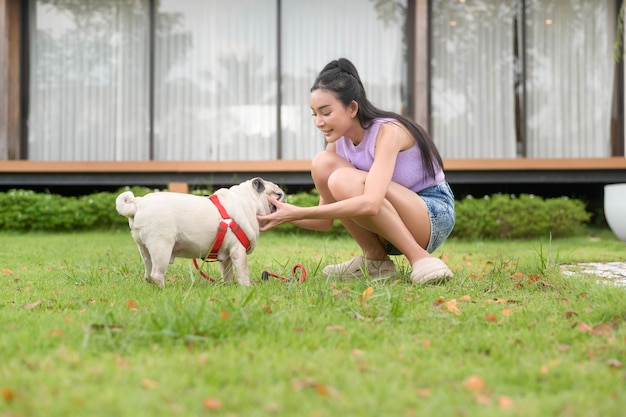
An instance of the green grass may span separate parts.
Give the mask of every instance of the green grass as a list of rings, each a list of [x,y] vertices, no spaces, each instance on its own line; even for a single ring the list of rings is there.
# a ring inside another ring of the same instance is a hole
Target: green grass
[[[325,264],[347,259],[359,251],[350,239],[315,235],[291,236],[269,233],[262,235],[256,251],[248,258],[253,281],[252,289],[202,280],[189,260],[180,259],[170,266],[164,290],[144,282],[141,259],[127,230],[121,232],[66,234],[0,234],[0,416],[406,416],[623,416],[626,408],[626,290],[584,276],[564,277],[557,265],[577,261],[626,261],[626,246],[606,230],[578,238],[517,241],[448,241],[438,252],[457,274],[454,280],[442,286],[418,287],[408,282],[409,265],[395,258],[401,275],[393,280],[374,282],[367,280],[338,281],[324,279],[319,271]],[[263,269],[287,276],[295,263],[302,263],[308,271],[306,283],[259,282]],[[217,275],[217,264],[204,264],[209,275]]]

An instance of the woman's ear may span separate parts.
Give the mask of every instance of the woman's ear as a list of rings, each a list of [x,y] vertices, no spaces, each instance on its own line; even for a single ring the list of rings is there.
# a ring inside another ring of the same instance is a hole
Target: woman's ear
[[[352,118],[356,117],[358,110],[359,105],[358,104],[354,99],[349,105],[350,114]]]

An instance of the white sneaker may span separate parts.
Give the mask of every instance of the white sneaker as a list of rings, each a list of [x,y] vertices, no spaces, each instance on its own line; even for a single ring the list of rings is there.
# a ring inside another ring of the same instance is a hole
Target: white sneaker
[[[431,284],[442,283],[451,279],[454,276],[452,272],[445,263],[438,258],[432,257],[428,257],[420,260],[412,265],[411,280],[417,284],[423,285],[426,284]]]
[[[395,264],[390,260],[370,260],[360,255],[350,260],[340,264],[330,265],[326,266],[323,270],[323,274],[328,277],[337,278],[359,278],[366,277],[372,279],[393,277],[396,273]]]

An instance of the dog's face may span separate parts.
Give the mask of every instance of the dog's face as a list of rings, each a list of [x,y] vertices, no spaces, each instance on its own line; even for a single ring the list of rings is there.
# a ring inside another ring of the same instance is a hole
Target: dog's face
[[[261,213],[257,213],[265,215],[271,213],[276,210],[275,206],[269,202],[268,197],[272,197],[281,202],[286,202],[284,191],[280,187],[273,183],[269,181],[264,180],[259,177],[250,180],[253,188],[259,195],[261,197],[262,205]]]

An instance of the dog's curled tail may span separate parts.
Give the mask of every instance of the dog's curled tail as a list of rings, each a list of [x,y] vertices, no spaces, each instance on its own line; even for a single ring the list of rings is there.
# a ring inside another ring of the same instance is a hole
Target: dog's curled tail
[[[135,215],[137,210],[136,205],[136,199],[132,191],[125,191],[119,195],[116,199],[116,209],[119,214],[128,218],[133,218]]]

